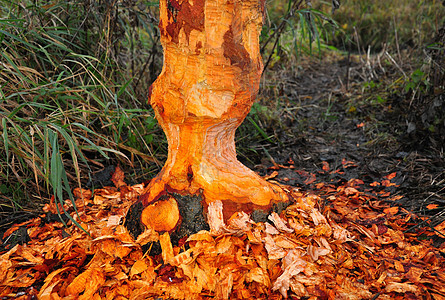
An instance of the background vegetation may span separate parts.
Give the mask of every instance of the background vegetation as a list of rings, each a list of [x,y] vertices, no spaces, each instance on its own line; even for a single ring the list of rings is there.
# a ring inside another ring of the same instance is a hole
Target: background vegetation
[[[70,189],[76,186],[95,186],[96,174],[112,164],[124,165],[128,180],[139,182],[149,179],[159,171],[166,156],[167,144],[146,100],[148,88],[155,79],[162,65],[162,53],[157,26],[158,1],[136,0],[66,0],[58,1],[38,0],[0,1],[0,210],[32,210],[46,202],[54,195],[60,201],[70,196]],[[261,38],[263,57],[267,68],[260,102],[255,105],[237,135],[239,155],[246,163],[256,163],[256,157],[267,151],[267,145],[284,143],[276,132],[285,126],[282,115],[290,105],[299,106],[296,101],[283,101],[280,83],[267,80],[280,72],[298,72],[302,61],[318,60],[324,57],[357,55],[358,59],[366,60],[373,56],[384,57],[382,64],[396,74],[387,82],[379,81],[369,73],[361,90],[365,96],[350,102],[349,107],[353,113],[355,107],[369,105],[375,109],[382,105],[394,94],[404,95],[411,111],[404,116],[411,132],[426,143],[441,143],[445,135],[444,124],[445,106],[443,98],[437,98],[443,91],[443,70],[444,41],[439,29],[444,27],[445,13],[442,1],[423,1],[401,0],[383,2],[367,0],[343,0],[339,9],[332,12],[332,2],[316,1],[268,0],[268,12]]]

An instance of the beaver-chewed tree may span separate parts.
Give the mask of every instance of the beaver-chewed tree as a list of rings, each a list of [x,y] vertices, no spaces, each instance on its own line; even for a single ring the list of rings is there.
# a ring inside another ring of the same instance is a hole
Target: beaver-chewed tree
[[[218,200],[223,201],[223,215],[226,220],[236,211],[255,212],[269,212],[276,204],[289,202],[289,196],[283,189],[264,180],[237,160],[234,141],[235,131],[247,115],[257,94],[263,67],[259,49],[259,37],[263,19],[265,0],[161,0],[159,25],[164,53],[163,70],[150,89],[150,102],[168,141],[168,158],[162,170],[149,184],[137,203],[133,204],[126,218],[126,225],[135,234],[146,226],[159,231],[172,231],[185,226],[194,231],[199,229],[194,227],[205,222],[201,215],[209,203]]]

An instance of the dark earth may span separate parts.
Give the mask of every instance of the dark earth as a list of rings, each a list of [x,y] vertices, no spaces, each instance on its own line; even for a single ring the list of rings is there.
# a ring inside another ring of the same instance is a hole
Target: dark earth
[[[278,169],[278,176],[273,179],[306,190],[311,190],[317,182],[331,182],[339,184],[353,178],[361,179],[367,184],[374,182],[391,173],[396,172],[396,176],[393,180],[399,187],[390,187],[391,194],[403,196],[397,204],[420,216],[428,216],[420,225],[427,226],[435,226],[445,220],[445,158],[444,154],[445,136],[442,127],[435,132],[425,129],[425,120],[431,117],[431,104],[435,107],[440,120],[444,122],[445,94],[443,89],[429,96],[425,94],[417,98],[409,91],[391,87],[393,81],[400,76],[399,66],[389,65],[382,66],[382,62],[385,58],[383,52],[369,57],[352,56],[338,56],[326,57],[322,60],[313,60],[303,63],[294,71],[290,70],[266,74],[266,82],[271,88],[262,90],[261,103],[267,105],[267,99],[280,98],[284,109],[276,116],[269,116],[267,133],[273,134],[272,140],[278,142],[267,145],[256,145],[259,153],[254,164],[246,160],[242,161],[263,175],[270,174],[270,167],[274,164],[287,164],[290,158],[296,164],[294,168],[318,175],[316,180],[311,186],[304,183],[305,178],[288,169]],[[323,162],[329,163],[331,169],[339,169],[344,159],[354,162],[355,166],[343,175],[322,174]],[[437,204],[433,210],[426,207],[431,204]]]

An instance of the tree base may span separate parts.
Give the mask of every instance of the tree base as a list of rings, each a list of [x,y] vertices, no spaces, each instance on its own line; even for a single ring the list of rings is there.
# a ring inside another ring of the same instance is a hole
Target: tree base
[[[153,220],[157,218],[163,221],[163,229],[166,229],[164,223],[170,224],[171,230],[161,230],[155,225],[147,225],[155,228],[152,229],[161,232],[169,231],[173,246],[177,244],[183,238],[189,236],[202,230],[209,230],[209,226],[206,219],[208,205],[203,199],[202,194],[194,195],[182,195],[178,193],[165,191],[167,192],[156,201],[145,208],[141,199],[132,205],[127,214],[124,225],[135,240],[139,235],[143,233],[147,224],[142,220],[147,219]],[[225,200],[223,203],[224,207],[223,214],[225,220],[229,219],[234,213],[241,211],[251,214],[251,219],[255,222],[266,222],[268,215],[272,212],[280,213],[293,203],[292,201],[280,202],[274,203],[265,207],[249,203],[239,203]],[[165,220],[162,216],[170,213],[169,208],[166,212],[164,205],[156,205],[166,201],[174,201],[174,205],[178,207],[177,221],[173,215],[173,223]],[[145,216],[147,212],[148,210],[150,217]]]
[[[178,209],[180,217],[178,219],[172,230],[165,230],[170,232],[172,244],[177,245],[180,239],[193,234],[202,230],[209,230],[209,226],[206,221],[203,211],[203,201],[201,195],[183,195],[176,193],[168,193],[159,199],[159,201],[166,201],[163,199],[174,199]],[[145,230],[144,225],[141,221],[144,209],[144,207],[141,201],[136,201],[130,208],[125,220],[124,225],[135,240]],[[159,212],[161,215],[163,212]]]

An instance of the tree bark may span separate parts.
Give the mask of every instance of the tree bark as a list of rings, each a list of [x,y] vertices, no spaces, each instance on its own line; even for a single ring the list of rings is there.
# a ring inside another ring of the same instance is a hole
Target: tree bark
[[[144,208],[141,218],[143,224],[168,232],[177,225],[173,220],[170,224],[154,225],[155,215],[158,222],[164,218],[158,215],[164,215],[166,219],[172,219],[171,214],[179,214],[170,193],[201,195],[205,205],[220,199],[224,204],[224,217],[229,218],[233,212],[241,210],[250,212],[256,209],[269,210],[274,203],[288,201],[288,195],[278,186],[268,183],[237,160],[234,139],[236,130],[248,113],[258,92],[263,66],[259,48],[259,36],[261,29],[264,10],[264,0],[160,0],[160,21],[159,25],[164,53],[164,63],[162,72],[152,86],[150,93],[150,101],[158,121],[167,137],[168,143],[168,158],[160,174],[150,182],[144,195],[139,198]]]

